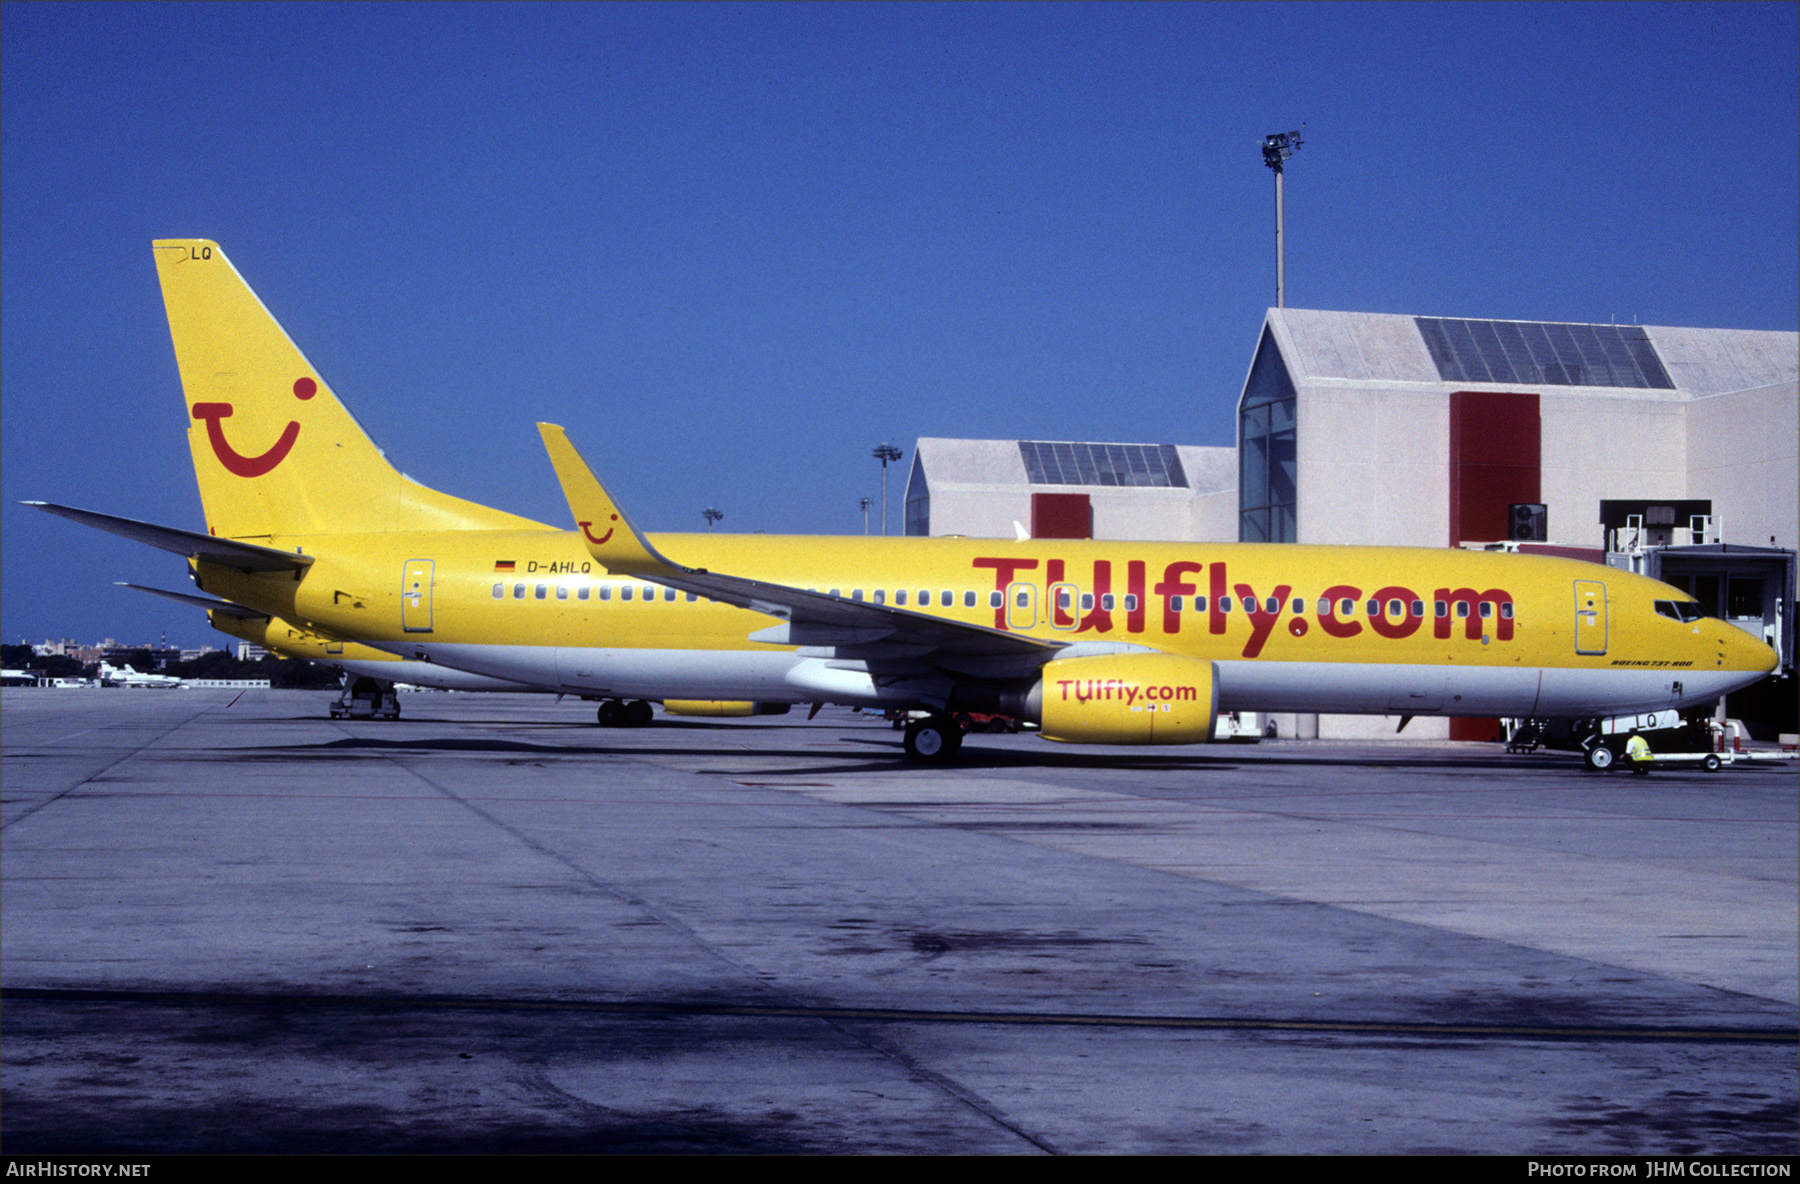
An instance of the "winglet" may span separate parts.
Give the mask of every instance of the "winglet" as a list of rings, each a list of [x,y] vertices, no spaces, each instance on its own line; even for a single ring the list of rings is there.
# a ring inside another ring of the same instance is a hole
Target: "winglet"
[[[568,439],[563,427],[539,422],[538,427],[563,492],[589,553],[610,572],[647,575],[672,570],[675,566],[651,546],[624,515]]]

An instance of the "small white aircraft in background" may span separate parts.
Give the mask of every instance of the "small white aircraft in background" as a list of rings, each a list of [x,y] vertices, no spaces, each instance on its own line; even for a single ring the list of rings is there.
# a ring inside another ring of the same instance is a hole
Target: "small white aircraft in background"
[[[114,667],[102,660],[100,668],[101,686],[113,686],[159,688],[179,688],[184,685],[183,680],[175,676],[139,673],[128,664],[122,668]]]

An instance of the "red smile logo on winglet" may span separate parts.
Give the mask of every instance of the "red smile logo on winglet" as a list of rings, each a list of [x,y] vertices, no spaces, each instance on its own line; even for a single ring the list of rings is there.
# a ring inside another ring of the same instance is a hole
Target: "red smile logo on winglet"
[[[289,421],[275,445],[260,455],[246,456],[238,452],[227,439],[221,422],[235,411],[231,403],[195,403],[192,408],[192,417],[206,422],[209,442],[218,460],[230,473],[247,478],[258,477],[271,471],[285,459],[296,441],[301,425],[295,421]],[[311,399],[317,392],[317,383],[311,377],[302,377],[293,384],[293,394],[302,401]]]
[[[592,521],[579,521],[578,525],[589,543],[597,546],[604,545],[612,536],[616,528],[609,527],[604,536],[596,538],[589,529]],[[614,514],[610,516],[612,522],[618,521],[618,515]]]

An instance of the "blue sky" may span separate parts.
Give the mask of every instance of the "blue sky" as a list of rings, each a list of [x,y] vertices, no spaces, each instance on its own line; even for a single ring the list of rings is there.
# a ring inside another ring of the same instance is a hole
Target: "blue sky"
[[[1232,407],[1274,287],[1272,178],[1257,149],[1264,133],[1307,127],[1287,176],[1288,304],[1303,307],[1462,316],[1795,330],[1797,324],[1800,31],[1795,4],[1366,5],[46,4],[0,5],[0,635],[224,644],[196,612],[113,587],[114,579],[186,588],[181,560],[12,505],[36,497],[198,529],[203,524],[186,452],[183,407],[148,243],[156,237],[213,237],[393,461],[425,484],[564,526],[567,516],[532,423],[561,421],[638,521],[651,530],[704,530],[703,507],[723,510],[722,530],[859,533],[858,498],[880,494],[873,444],[936,436],[1233,443]],[[891,475],[890,518],[897,533],[905,466]]]

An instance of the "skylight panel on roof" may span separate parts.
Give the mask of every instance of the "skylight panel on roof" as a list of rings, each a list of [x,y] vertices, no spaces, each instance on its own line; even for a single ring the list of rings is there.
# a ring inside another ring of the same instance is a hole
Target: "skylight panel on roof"
[[[1115,444],[1021,441],[1018,447],[1031,484],[1133,487],[1186,487],[1187,481],[1176,448],[1171,445]]]
[[[1443,381],[1674,389],[1645,331],[1639,326],[1595,325],[1451,319],[1416,317],[1416,323]]]

